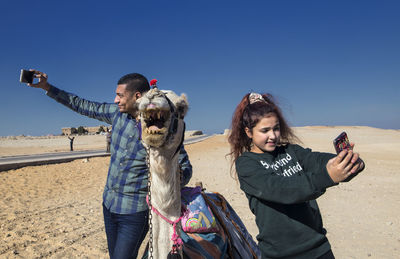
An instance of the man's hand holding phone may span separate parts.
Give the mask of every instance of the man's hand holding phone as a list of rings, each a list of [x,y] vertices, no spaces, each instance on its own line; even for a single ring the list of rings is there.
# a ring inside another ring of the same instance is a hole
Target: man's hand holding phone
[[[47,83],[48,75],[44,73],[37,70],[32,69],[26,70],[22,69],[21,71],[20,80],[21,83],[27,83],[29,87],[39,88],[43,89],[47,91],[50,89],[50,85]],[[37,83],[33,83],[33,82],[36,77],[39,81]]]
[[[334,182],[337,183],[350,180],[360,172],[364,169],[364,163],[360,158],[358,153],[353,152],[354,144],[349,142],[346,132],[342,132],[334,141],[334,146],[339,155],[329,160],[326,166],[328,173]]]

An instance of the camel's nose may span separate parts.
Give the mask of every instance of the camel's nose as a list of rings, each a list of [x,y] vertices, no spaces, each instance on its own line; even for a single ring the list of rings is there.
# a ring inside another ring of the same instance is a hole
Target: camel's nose
[[[156,108],[156,105],[152,103],[149,103],[147,106],[148,109],[152,109]]]

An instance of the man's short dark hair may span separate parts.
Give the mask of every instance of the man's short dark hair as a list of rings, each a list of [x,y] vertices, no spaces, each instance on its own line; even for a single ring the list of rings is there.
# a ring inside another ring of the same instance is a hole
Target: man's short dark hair
[[[118,85],[122,84],[126,84],[126,90],[132,93],[137,92],[143,93],[149,91],[150,89],[149,83],[147,79],[142,75],[138,73],[131,73],[126,75],[125,75],[119,79],[118,84]]]

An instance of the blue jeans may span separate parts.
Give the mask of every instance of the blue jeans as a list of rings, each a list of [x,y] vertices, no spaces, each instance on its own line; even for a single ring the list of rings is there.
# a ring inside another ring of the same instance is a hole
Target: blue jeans
[[[148,211],[139,212],[134,214],[116,214],[109,211],[103,204],[103,213],[109,253],[111,259],[125,259],[136,258],[141,244],[147,233],[148,229]]]

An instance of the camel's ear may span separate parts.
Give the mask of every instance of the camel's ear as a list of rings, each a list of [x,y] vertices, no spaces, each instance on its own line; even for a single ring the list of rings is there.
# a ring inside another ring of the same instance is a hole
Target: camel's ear
[[[188,110],[188,103],[187,98],[185,94],[182,94],[178,99],[176,103],[175,104],[176,107],[180,118],[183,119],[186,114]]]

